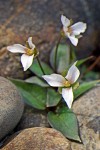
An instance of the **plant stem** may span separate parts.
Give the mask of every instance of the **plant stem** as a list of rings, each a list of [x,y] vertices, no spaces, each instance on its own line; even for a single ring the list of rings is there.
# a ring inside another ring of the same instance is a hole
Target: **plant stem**
[[[56,45],[55,53],[54,66],[56,72],[57,67],[57,63],[56,65],[57,61],[57,57],[58,47],[60,43],[62,36],[60,34],[58,41]]]
[[[38,56],[36,57],[41,70],[43,74],[44,76],[45,74],[45,73],[42,66]]]

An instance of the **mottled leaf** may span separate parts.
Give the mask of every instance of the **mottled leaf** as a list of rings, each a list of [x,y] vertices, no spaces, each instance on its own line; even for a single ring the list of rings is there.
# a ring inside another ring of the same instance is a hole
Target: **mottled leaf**
[[[46,107],[46,98],[47,92],[46,88],[44,88],[40,86],[35,84],[27,83],[21,80],[13,80],[15,79],[11,80],[18,88],[22,94],[25,99],[27,103],[34,107],[38,109],[44,110]]]
[[[61,99],[61,95],[53,89],[48,88],[47,95],[47,99],[46,106],[49,107],[56,106],[59,102]]]
[[[45,82],[45,81],[36,76],[32,76],[34,77],[31,77],[25,80],[26,82],[35,84],[39,85],[43,87],[48,87],[50,86],[46,83]]]
[[[57,55],[57,62],[56,63],[57,67],[57,71],[58,73],[62,73],[66,68],[67,66],[68,68],[70,56],[70,49],[68,45],[63,44],[59,44]],[[54,65],[55,61],[55,54],[56,46],[52,51],[50,55],[50,61],[51,65],[55,70],[55,63]]]
[[[59,109],[56,113],[52,112],[49,112],[48,115],[48,120],[51,126],[59,131],[66,137],[70,139],[75,140],[81,142],[78,131],[78,125],[76,116],[71,110],[66,107],[63,107]]]
[[[98,83],[100,82],[100,80],[94,80],[96,81],[85,82],[87,83],[82,83],[74,92],[74,97],[75,99],[83,94],[92,88]]]
[[[40,77],[42,77],[43,73],[39,65],[37,60],[35,60],[31,66],[30,69],[33,73]],[[46,75],[47,74],[48,75],[53,73],[53,71],[50,67],[50,66],[45,63],[41,61],[41,64],[43,69]]]

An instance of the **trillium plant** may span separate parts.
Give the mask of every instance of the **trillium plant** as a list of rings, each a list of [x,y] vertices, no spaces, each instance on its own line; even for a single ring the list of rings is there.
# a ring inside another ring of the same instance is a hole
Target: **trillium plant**
[[[32,37],[29,37],[25,45],[18,44],[14,44],[10,46],[7,47],[7,50],[13,53],[20,53],[22,54],[21,58],[21,62],[23,67],[24,72],[25,70],[30,69],[32,73],[33,71],[33,76],[25,80],[11,79],[12,82],[17,86],[21,93],[26,103],[32,106],[37,109],[43,110],[47,112],[47,118],[50,125],[52,127],[56,129],[62,133],[63,135],[69,139],[81,142],[81,138],[79,132],[78,121],[76,116],[73,111],[73,105],[79,96],[80,96],[99,82],[98,80],[88,82],[84,82],[83,80],[79,78],[80,74],[80,73],[79,69],[82,64],[89,59],[91,58],[89,57],[84,59],[78,60],[76,59],[75,50],[75,46],[77,46],[79,40],[82,36],[81,33],[84,33],[87,27],[86,23],[80,22],[78,22],[74,24],[72,24],[72,20],[71,20],[67,18],[63,15],[61,15],[61,18],[62,28],[60,32],[60,36],[56,45],[51,51],[50,58],[50,65],[47,64],[39,59],[39,52],[37,48],[33,42],[32,41]],[[66,39],[68,39],[72,45],[73,49],[67,44]]]
[[[68,71],[67,75],[64,77],[63,76],[58,74],[45,75],[41,76],[47,81],[50,86],[55,87],[62,87],[61,91],[63,99],[64,99],[67,104],[67,105],[70,109],[73,101],[73,91],[72,86],[76,81],[78,78],[80,73],[78,69],[75,65],[77,62],[73,64]]]

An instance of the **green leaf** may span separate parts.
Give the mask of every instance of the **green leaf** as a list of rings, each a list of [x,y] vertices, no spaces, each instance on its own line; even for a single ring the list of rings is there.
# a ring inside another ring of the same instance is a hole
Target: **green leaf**
[[[33,73],[40,77],[42,77],[43,74],[39,65],[36,59],[31,66],[30,69]],[[43,69],[46,75],[47,74],[48,75],[53,73],[53,71],[50,67],[50,66],[45,63],[41,61],[41,64]]]
[[[62,73],[66,68],[69,64],[69,60],[70,56],[69,58],[70,54],[70,49],[68,45],[63,44],[59,44],[57,56],[57,60],[56,65],[57,63],[57,71],[58,73]],[[53,68],[56,66],[54,66],[55,58],[55,49],[57,48],[54,48],[51,53],[50,56],[50,63]]]
[[[78,126],[77,119],[75,115],[71,110],[66,107],[63,107],[59,109],[57,113],[51,112],[48,113],[48,120],[51,126],[59,131],[66,137],[70,139],[75,140],[81,142],[78,131]]]
[[[100,82],[100,80],[94,80],[96,81],[85,82],[87,83],[82,83],[74,92],[74,97],[75,99],[83,94],[89,90],[89,89],[93,88],[96,84]]]
[[[48,88],[47,95],[47,99],[46,106],[48,107],[52,107],[57,105],[61,99],[61,95],[53,89]]]
[[[76,65],[77,67],[81,65],[85,62],[93,58],[93,56],[88,57],[83,59],[78,60]]]
[[[21,80],[16,80],[12,79],[11,81],[16,85],[22,94],[25,99],[27,103],[34,107],[38,109],[43,110],[46,108],[46,98],[47,92],[46,88],[44,88],[35,84],[27,83]]]
[[[31,83],[39,85],[43,87],[48,87],[50,86],[41,79],[36,76],[33,76],[25,80],[27,83]]]
[[[22,80],[11,79],[11,80],[18,88],[22,94],[24,98],[25,101],[32,106],[38,109],[44,110],[47,107],[53,107],[57,105],[61,99],[61,95],[53,89],[45,87],[43,87],[44,85],[42,82],[38,84],[42,84],[42,86],[40,86],[36,84],[25,82]]]

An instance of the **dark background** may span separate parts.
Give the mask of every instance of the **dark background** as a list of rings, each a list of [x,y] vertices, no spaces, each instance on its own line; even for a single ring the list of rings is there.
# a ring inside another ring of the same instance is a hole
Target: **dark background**
[[[25,78],[31,73],[27,72],[23,73],[22,68],[20,64],[20,58],[18,54],[15,55],[8,52],[7,51],[6,46],[16,43],[24,44],[28,37],[31,36],[33,37],[33,40],[41,52],[41,59],[47,61],[48,61],[49,53],[51,49],[54,45],[58,37],[58,34],[61,27],[61,23],[60,18],[61,14],[65,14],[68,18],[72,18],[75,22],[80,21],[86,22],[88,25],[88,27],[82,39],[81,38],[77,47],[76,47],[78,58],[83,58],[87,56],[94,55],[96,56],[96,60],[95,58],[92,63],[94,63],[98,58],[100,54],[100,1],[98,0],[0,0],[0,75],[6,77]],[[95,66],[95,69],[99,71],[100,58],[99,60]]]

